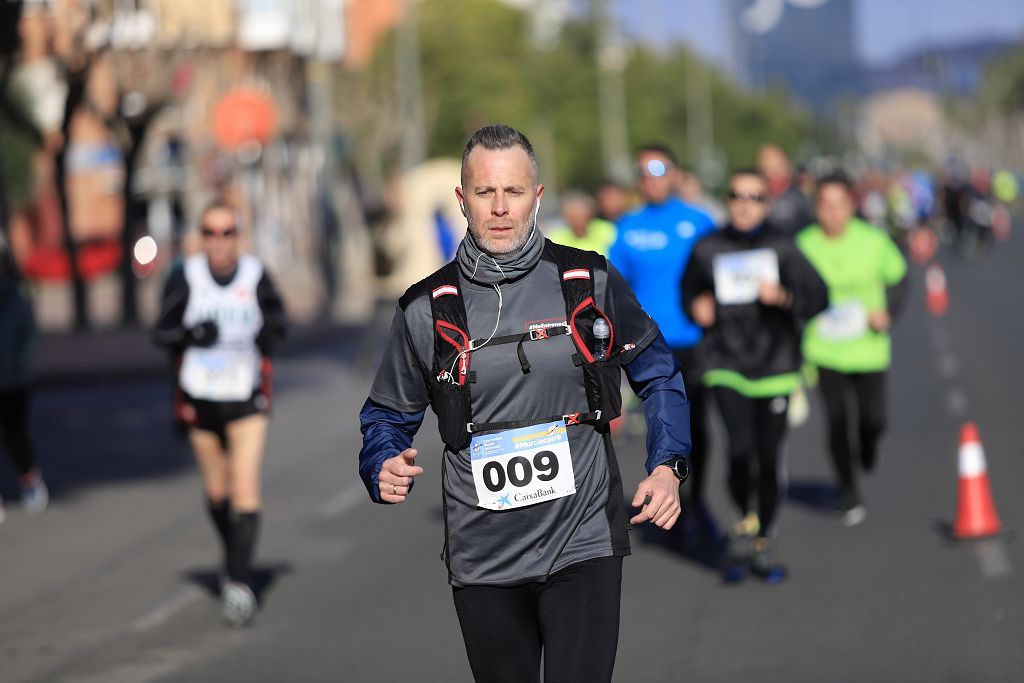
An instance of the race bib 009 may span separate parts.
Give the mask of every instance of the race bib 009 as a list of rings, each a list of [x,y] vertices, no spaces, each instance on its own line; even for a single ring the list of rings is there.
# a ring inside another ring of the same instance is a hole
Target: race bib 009
[[[506,431],[473,437],[470,445],[471,465],[479,507],[495,510],[511,509],[544,502],[575,494],[576,490],[570,450],[564,421],[559,420]]]

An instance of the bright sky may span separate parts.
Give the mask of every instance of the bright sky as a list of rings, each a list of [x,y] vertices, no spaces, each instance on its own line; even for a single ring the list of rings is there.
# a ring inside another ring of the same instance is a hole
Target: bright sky
[[[1024,0],[854,0],[855,38],[858,52],[872,64],[885,63],[917,48],[931,45],[965,41],[976,38],[1024,38]],[[727,0],[615,0],[624,29],[629,35],[662,43],[682,38],[719,64],[725,62],[727,51]]]

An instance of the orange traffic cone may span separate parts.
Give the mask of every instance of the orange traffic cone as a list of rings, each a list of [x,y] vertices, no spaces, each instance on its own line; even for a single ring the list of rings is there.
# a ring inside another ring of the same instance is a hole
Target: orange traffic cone
[[[953,531],[954,539],[969,539],[993,536],[999,534],[1002,530],[1001,523],[997,515],[992,498],[984,453],[977,427],[973,422],[963,424],[959,452],[959,493],[956,519]]]
[[[927,268],[925,276],[926,294],[926,303],[931,313],[936,316],[941,316],[945,314],[948,309],[949,303],[949,298],[946,283],[946,278],[943,270],[939,265],[933,264]]]
[[[915,230],[911,233],[908,242],[909,244],[911,257],[916,261],[923,264],[933,257],[940,243],[936,234],[931,228],[923,227]]]

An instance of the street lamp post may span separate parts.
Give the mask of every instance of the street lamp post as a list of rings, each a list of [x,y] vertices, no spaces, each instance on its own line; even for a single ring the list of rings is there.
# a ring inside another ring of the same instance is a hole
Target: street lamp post
[[[627,60],[626,50],[618,34],[616,18],[607,0],[592,0],[593,14],[598,36],[597,54],[598,74],[598,112],[600,124],[603,165],[605,175],[623,184],[629,183],[631,177],[629,156],[624,72]]]

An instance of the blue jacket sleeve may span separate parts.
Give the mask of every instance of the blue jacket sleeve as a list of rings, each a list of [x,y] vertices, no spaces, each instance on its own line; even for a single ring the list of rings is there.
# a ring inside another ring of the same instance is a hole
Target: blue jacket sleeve
[[[633,392],[642,400],[647,429],[647,456],[646,467],[649,474],[654,468],[674,457],[682,456],[689,459],[691,447],[689,404],[678,364],[663,335],[659,333],[652,343],[624,367]]]
[[[624,242],[623,237],[623,230],[621,222],[617,225],[617,237],[609,251],[608,260],[619,272],[622,276],[628,280],[631,275],[630,266],[628,259],[628,248]]]
[[[360,413],[360,426],[363,437],[363,443],[359,456],[359,474],[372,500],[377,503],[383,502],[380,498],[378,477],[384,461],[400,453],[412,445],[413,438],[423,421],[425,412],[405,413],[397,411],[367,399]]]

